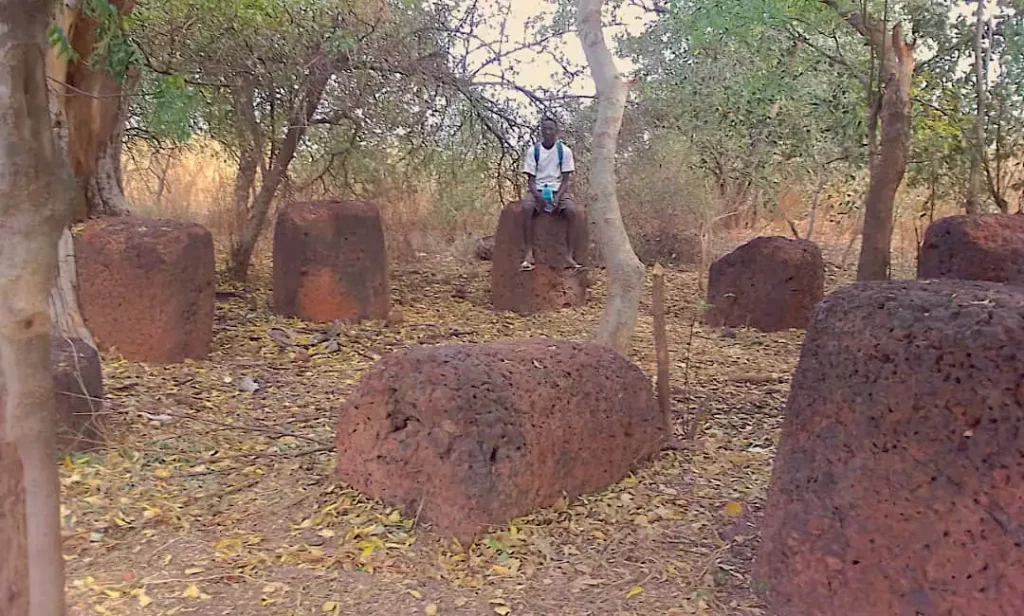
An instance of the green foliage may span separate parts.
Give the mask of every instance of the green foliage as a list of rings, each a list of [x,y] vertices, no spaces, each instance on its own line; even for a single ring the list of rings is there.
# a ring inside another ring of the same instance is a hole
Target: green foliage
[[[76,61],[80,59],[79,54],[75,51],[67,37],[67,35],[59,25],[55,24],[51,24],[47,31],[48,44],[53,48],[57,50],[58,57],[62,58],[68,61]]]
[[[197,112],[203,100],[198,89],[185,83],[184,78],[178,75],[161,75],[149,70],[144,70],[140,84],[140,95],[135,97],[133,105],[131,122],[139,127],[144,127],[148,137],[160,140],[184,142],[191,138],[198,128]]]
[[[96,41],[93,52],[88,60],[90,67],[96,70],[104,69],[119,82],[123,82],[130,67],[142,65],[141,52],[126,32],[124,19],[116,7],[107,0],[87,0],[84,5],[85,16],[96,21]]]
[[[768,206],[781,182],[820,173],[824,164],[839,159],[853,163],[864,158],[859,144],[864,131],[860,84],[855,74],[829,66],[806,43],[794,24],[812,24],[831,33],[853,66],[867,63],[862,44],[818,3],[762,0],[740,3],[723,0],[692,2],[678,0],[669,4],[670,9],[641,37],[624,46],[639,66],[643,82],[637,93],[639,104],[632,113],[642,114],[643,138],[649,143],[684,134],[700,170],[707,175],[729,208]],[[648,147],[640,143],[633,146],[642,150]]]

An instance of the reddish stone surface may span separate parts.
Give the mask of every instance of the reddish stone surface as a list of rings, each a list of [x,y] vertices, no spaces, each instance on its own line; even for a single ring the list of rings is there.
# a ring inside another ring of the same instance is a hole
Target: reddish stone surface
[[[941,219],[929,225],[919,254],[918,269],[918,279],[946,278],[1024,284],[1024,215],[998,215],[954,216]]]
[[[339,479],[364,492],[397,506],[468,544],[484,526],[506,524],[510,519],[557,501],[564,492],[570,497],[600,489],[620,479],[660,449],[668,430],[655,402],[650,381],[642,371],[615,352],[595,344],[535,339],[474,345],[419,347],[383,358],[368,373],[341,409],[337,437]]]
[[[859,284],[841,289],[821,302],[808,329],[793,382],[773,472],[754,584],[765,587],[773,612],[782,616],[1024,615],[1024,289],[992,283],[948,281],[909,281]]]
[[[58,449],[62,452],[86,451],[102,444],[102,409],[103,389],[100,357],[96,350],[82,340],[53,337],[51,344],[51,360],[57,424]],[[5,391],[0,386],[0,427],[2,427],[5,415],[4,403]]]
[[[523,273],[519,268],[525,255],[523,232],[523,213],[517,201],[507,205],[501,213],[494,241],[491,282],[492,302],[495,309],[512,311],[523,315],[584,305],[586,301],[587,278],[585,272],[564,269],[567,222],[562,216],[538,215],[535,226],[535,270]],[[589,246],[585,221],[580,224],[581,230],[580,246]],[[577,255],[577,260],[582,266],[587,264],[587,254]]]
[[[277,218],[273,246],[273,299],[275,310],[280,314],[314,322],[327,322],[337,320],[387,319],[390,305],[387,260],[382,224],[378,208],[370,203],[359,201],[319,201],[291,203],[282,208]]]
[[[90,221],[76,240],[76,260],[78,275],[80,308],[87,325],[102,350],[115,350],[128,360],[158,363],[176,363],[188,358],[201,359],[207,356],[212,337],[215,285],[215,266],[212,236],[206,229],[196,223],[126,217],[114,217]]]
[[[748,326],[764,331],[773,331],[806,327],[816,303],[820,301],[824,292],[824,263],[819,248],[813,242],[776,236],[755,238],[714,262],[710,268],[707,296],[707,303],[711,305],[705,316],[706,322],[713,326]]]
[[[103,445],[102,411],[104,395],[100,357],[96,350],[87,343],[79,339],[55,338],[52,343],[51,355],[58,426],[58,446],[63,451],[85,451]]]

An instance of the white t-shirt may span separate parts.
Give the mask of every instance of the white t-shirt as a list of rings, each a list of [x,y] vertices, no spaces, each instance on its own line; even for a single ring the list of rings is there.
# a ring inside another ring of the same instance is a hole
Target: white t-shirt
[[[558,150],[557,144],[546,150],[543,145],[538,143],[536,146],[530,146],[524,154],[523,172],[536,176],[536,187],[542,191],[545,184],[549,185],[552,191],[557,191],[561,185],[561,175],[559,171]],[[563,143],[563,158],[561,168],[563,172],[575,172],[573,153],[571,149]],[[535,162],[535,157],[534,147],[539,147],[539,161]]]

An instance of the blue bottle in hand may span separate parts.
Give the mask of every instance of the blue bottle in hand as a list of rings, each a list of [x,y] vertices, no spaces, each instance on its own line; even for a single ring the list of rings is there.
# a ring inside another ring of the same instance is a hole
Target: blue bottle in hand
[[[553,192],[549,185],[545,184],[542,190],[542,197],[546,203],[544,208],[545,212],[550,213],[554,210],[553,197]]]

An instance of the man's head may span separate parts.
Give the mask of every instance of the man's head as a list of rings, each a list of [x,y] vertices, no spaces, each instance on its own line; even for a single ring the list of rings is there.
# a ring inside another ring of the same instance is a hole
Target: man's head
[[[545,147],[549,148],[554,144],[558,137],[559,126],[557,120],[550,116],[545,116],[541,122],[541,132],[542,142]]]

